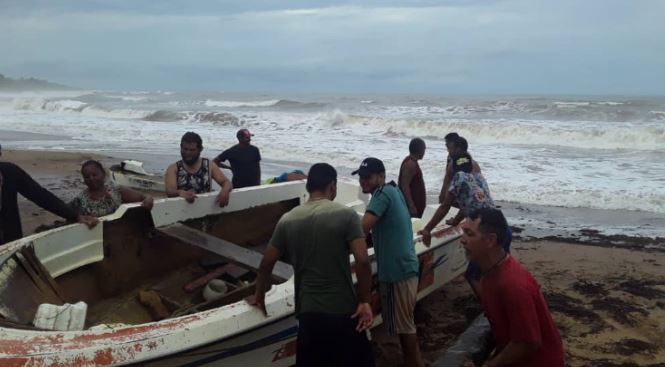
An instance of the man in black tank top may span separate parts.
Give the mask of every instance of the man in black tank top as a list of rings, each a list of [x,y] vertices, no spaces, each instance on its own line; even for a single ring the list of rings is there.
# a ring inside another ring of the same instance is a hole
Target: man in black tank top
[[[198,193],[206,193],[211,191],[211,179],[220,184],[221,190],[217,197],[217,201],[222,207],[227,205],[229,200],[229,194],[232,189],[232,185],[216,164],[211,165],[209,159],[200,157],[200,154],[203,149],[201,136],[193,132],[186,132],[181,139],[181,154],[182,160],[172,164],[168,167],[165,178],[166,193],[168,197],[183,197],[187,202],[191,203],[195,201]]]

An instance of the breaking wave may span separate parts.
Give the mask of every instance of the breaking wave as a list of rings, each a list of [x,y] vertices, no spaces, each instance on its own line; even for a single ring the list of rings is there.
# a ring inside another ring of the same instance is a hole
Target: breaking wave
[[[14,109],[21,110],[37,111],[60,112],[68,112],[66,111],[80,112],[88,106],[87,103],[75,100],[58,100],[52,101],[40,98],[18,98],[13,101]]]
[[[328,122],[337,127],[359,125],[370,125],[383,131],[384,135],[409,137],[418,136],[433,139],[441,139],[450,132],[455,132],[468,138],[471,143],[530,145],[559,146],[594,149],[662,150],[665,145],[665,126],[658,123],[633,124],[629,123],[605,123],[585,124],[572,122],[565,123],[542,120],[515,120],[509,119],[470,121],[455,119],[429,120],[421,119],[380,119],[360,118],[356,116],[348,116],[338,112],[329,117]]]
[[[218,101],[208,99],[204,104],[209,107],[222,107],[227,108],[250,107],[268,107],[277,105],[281,100],[252,101]]]
[[[233,108],[245,108],[254,107],[263,108],[268,107],[291,108],[317,108],[326,106],[326,103],[308,102],[302,102],[285,99],[279,99],[259,101],[221,101],[208,99],[204,103],[205,106],[210,107]]]
[[[239,125],[239,118],[232,114],[224,112],[182,112],[158,110],[142,118],[146,121],[167,122],[185,121],[211,123],[217,123],[227,125]]]
[[[663,106],[658,101],[555,101],[542,99],[516,100],[475,101],[471,103],[457,104],[435,103],[423,100],[411,101],[409,105],[390,105],[378,107],[384,111],[396,117],[403,116],[415,116],[419,117],[432,116],[468,118],[511,118],[552,120],[563,121],[593,121],[616,122],[650,122],[662,120],[662,117],[652,107]]]
[[[121,119],[133,119],[149,121],[168,122],[184,121],[238,125],[239,119],[232,114],[224,112],[189,112],[185,111],[151,110],[142,110],[104,107],[76,100],[49,100],[38,98],[18,98],[13,101],[14,109],[19,110],[38,111],[60,113],[76,113],[85,116],[104,118]],[[80,99],[98,99],[100,96],[88,95]]]

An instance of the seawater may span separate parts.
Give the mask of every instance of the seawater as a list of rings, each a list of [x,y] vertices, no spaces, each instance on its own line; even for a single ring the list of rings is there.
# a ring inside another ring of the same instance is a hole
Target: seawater
[[[241,127],[249,128],[255,135],[254,144],[260,147],[263,157],[307,165],[317,162],[329,162],[339,168],[341,175],[347,175],[364,157],[374,156],[383,160],[391,177],[396,177],[401,160],[408,152],[408,141],[415,136],[425,138],[428,148],[422,165],[429,194],[437,195],[443,176],[446,153],[442,137],[453,130],[468,139],[470,152],[480,164],[495,199],[514,203],[616,210],[633,210],[665,214],[665,97],[498,97],[270,95],[257,94],[96,91],[41,94],[0,95],[0,129],[62,135],[70,138],[61,140],[17,142],[13,146],[31,149],[102,150],[172,155],[177,152],[180,137],[186,131],[196,131],[203,137],[206,156],[213,156],[235,143],[235,131]],[[9,148],[13,142],[1,142]]]

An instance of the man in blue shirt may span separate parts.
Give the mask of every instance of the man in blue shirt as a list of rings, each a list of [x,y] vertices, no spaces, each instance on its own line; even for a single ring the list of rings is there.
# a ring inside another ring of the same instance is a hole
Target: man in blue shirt
[[[418,282],[419,266],[414,246],[410,212],[402,193],[394,182],[385,183],[385,168],[381,160],[374,158],[366,158],[352,175],[358,174],[361,187],[364,193],[371,193],[372,197],[368,205],[362,221],[363,228],[366,234],[371,230],[376,258],[382,303],[382,317],[391,335],[399,335],[406,366],[424,366],[419,349],[413,313],[416,301]]]

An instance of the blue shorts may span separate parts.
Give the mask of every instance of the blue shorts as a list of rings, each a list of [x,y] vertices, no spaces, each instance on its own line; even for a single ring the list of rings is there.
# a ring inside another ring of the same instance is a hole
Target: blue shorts
[[[465,276],[467,280],[472,280],[476,281],[480,280],[482,273],[480,267],[476,264],[470,261],[466,271]],[[502,246],[504,250],[508,253],[510,253],[510,247],[512,240],[512,231],[508,225]]]

